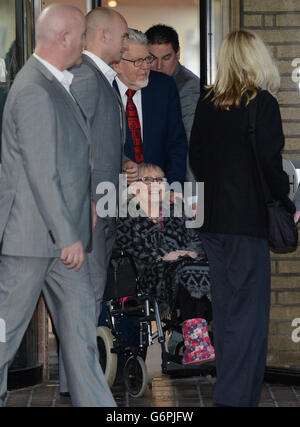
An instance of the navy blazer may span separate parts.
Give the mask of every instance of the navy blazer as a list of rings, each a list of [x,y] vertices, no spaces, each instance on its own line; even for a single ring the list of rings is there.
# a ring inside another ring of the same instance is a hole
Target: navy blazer
[[[169,183],[178,181],[182,184],[184,183],[186,174],[186,164],[188,145],[185,131],[182,120],[180,100],[175,81],[172,77],[159,72],[151,71],[149,78],[149,83],[147,87],[141,89],[142,97],[143,131],[143,146],[144,162],[156,164],[164,171]],[[133,142],[127,122],[127,127],[126,140],[124,150],[125,155],[130,159],[135,161]],[[118,84],[114,82],[116,89]]]

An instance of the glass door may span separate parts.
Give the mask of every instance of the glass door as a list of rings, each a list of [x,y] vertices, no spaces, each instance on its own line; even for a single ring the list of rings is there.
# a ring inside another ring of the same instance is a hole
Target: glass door
[[[1,0],[0,5],[0,164],[1,162],[1,144],[2,118],[4,106],[8,91],[13,81],[16,74],[32,53],[34,46],[34,16],[41,8],[42,0]]]
[[[178,33],[180,45],[180,62],[198,76],[200,75],[200,50],[199,45],[200,41],[199,22],[199,4],[203,0],[153,0],[102,0],[101,5],[107,7],[111,7],[123,15],[128,23],[129,27],[137,29],[144,32],[153,25],[162,24],[173,27]]]
[[[201,40],[201,71],[202,79],[201,83],[210,85],[214,82],[216,75],[218,54],[222,41],[226,35],[233,27],[232,16],[233,8],[230,0],[200,0],[200,18]]]

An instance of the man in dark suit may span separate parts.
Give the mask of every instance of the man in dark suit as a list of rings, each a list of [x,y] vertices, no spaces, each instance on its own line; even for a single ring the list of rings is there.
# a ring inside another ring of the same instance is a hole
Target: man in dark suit
[[[128,176],[127,181],[131,184],[137,177],[137,164],[142,162],[156,164],[164,171],[169,183],[178,182],[183,185],[186,175],[187,141],[182,119],[179,96],[174,79],[167,75],[150,70],[150,64],[153,59],[148,50],[148,44],[146,36],[140,31],[129,29],[128,49],[119,63],[112,65],[117,73],[115,85],[122,99],[127,118],[127,132],[124,153],[131,162],[130,168],[124,169]],[[137,318],[133,316],[123,316],[118,330],[126,340],[128,345],[134,346],[138,344],[138,331],[136,325]],[[119,371],[122,366],[123,361],[119,360]]]
[[[200,94],[200,79],[191,71],[185,67],[179,62],[180,58],[180,46],[177,32],[174,28],[161,24],[150,27],[145,33],[148,39],[150,53],[156,58],[151,64],[151,69],[157,71],[161,72],[174,77],[180,97],[182,116],[183,121],[188,141],[189,140],[194,118],[195,111]],[[187,170],[186,181],[196,181],[187,161]]]
[[[182,120],[180,101],[175,82],[172,78],[162,73],[150,71],[150,65],[153,59],[148,50],[147,37],[140,31],[129,29],[129,38],[128,49],[119,63],[114,64],[114,68],[117,73],[116,83],[127,115],[127,132],[124,152],[127,158],[136,163],[144,162],[158,165],[165,173],[169,183],[176,182],[184,183],[186,174],[187,140]],[[136,109],[136,114],[132,113],[132,108]]]

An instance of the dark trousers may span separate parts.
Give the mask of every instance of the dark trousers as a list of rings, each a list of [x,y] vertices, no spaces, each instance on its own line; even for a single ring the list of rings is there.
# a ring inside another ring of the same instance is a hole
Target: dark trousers
[[[214,404],[230,406],[258,406],[260,398],[266,360],[269,317],[270,295],[270,260],[268,242],[264,239],[242,236],[205,233],[200,233],[208,258],[211,276],[214,342],[216,357],[217,381],[214,388]]]
[[[208,322],[212,321],[212,316],[211,303],[207,296],[205,295],[199,298],[192,297],[184,285],[179,285],[179,287],[176,302],[176,308],[178,308],[180,312],[180,320],[183,321],[190,319],[200,318],[204,319]]]

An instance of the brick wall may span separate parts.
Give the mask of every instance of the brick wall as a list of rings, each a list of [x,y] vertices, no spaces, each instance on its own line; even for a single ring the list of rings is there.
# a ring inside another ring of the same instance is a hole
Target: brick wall
[[[242,28],[253,30],[267,43],[273,55],[277,60],[281,75],[281,87],[278,97],[281,110],[286,141],[283,156],[291,160],[300,159],[300,88],[299,83],[292,80],[292,74],[296,67],[291,64],[293,60],[300,57],[300,0],[240,0],[240,6],[241,18],[240,23]],[[268,366],[285,367],[300,370],[300,330],[296,328],[300,326],[300,247],[297,252],[289,255],[272,256],[272,282],[268,361]],[[300,66],[299,58],[298,67]]]

